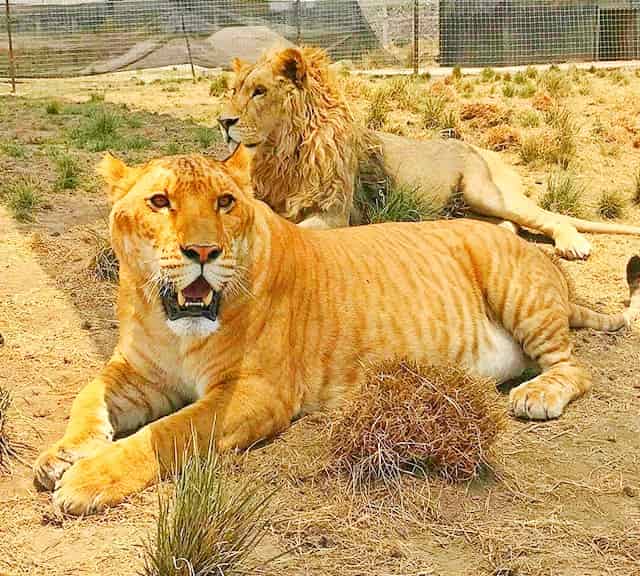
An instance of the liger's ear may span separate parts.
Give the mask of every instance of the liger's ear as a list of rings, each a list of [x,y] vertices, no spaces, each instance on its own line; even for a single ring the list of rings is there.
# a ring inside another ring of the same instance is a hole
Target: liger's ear
[[[224,165],[238,183],[242,186],[248,186],[250,182],[250,172],[253,153],[243,145],[239,144],[231,155],[224,161]]]
[[[249,63],[245,61],[240,58],[234,58],[231,63],[231,67],[234,73],[238,73],[244,68],[250,65],[249,64]]]
[[[288,79],[298,87],[302,87],[307,73],[307,66],[301,50],[297,48],[288,48],[279,53],[275,63],[276,69],[276,73]]]
[[[108,194],[111,201],[115,202],[124,196],[134,184],[137,173],[137,169],[128,167],[123,161],[107,152],[97,166],[96,171],[99,175],[103,177],[108,186]]]

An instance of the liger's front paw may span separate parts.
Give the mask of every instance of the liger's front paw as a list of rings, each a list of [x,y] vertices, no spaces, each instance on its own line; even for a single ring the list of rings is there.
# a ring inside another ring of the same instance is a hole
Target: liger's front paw
[[[128,459],[126,451],[116,444],[113,444],[94,456],[80,460],[68,469],[56,485],[53,500],[54,506],[60,511],[75,515],[84,515],[97,512],[121,502],[130,495],[142,490],[153,482],[157,473],[157,468],[154,463],[139,459]]]
[[[563,232],[560,236],[555,239],[555,251],[557,255],[563,258],[571,260],[587,259],[591,252],[591,245],[589,241],[576,230],[572,229]]]
[[[51,491],[54,489],[55,485],[72,465],[79,460],[95,453],[107,446],[110,442],[105,439],[93,439],[81,444],[76,444],[68,442],[63,439],[53,445],[48,449],[39,455],[34,465],[34,481],[38,487]]]
[[[568,401],[562,390],[552,384],[538,381],[535,379],[524,383],[511,390],[509,397],[511,410],[516,417],[537,420],[546,420],[559,417],[562,413]]]

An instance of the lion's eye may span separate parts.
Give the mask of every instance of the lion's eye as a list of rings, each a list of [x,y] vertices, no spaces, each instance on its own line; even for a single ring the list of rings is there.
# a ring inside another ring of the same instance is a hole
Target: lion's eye
[[[159,209],[166,208],[170,206],[170,202],[166,195],[162,194],[154,194],[149,200],[149,201],[153,208]]]
[[[217,202],[219,210],[220,209],[226,209],[231,207],[235,200],[233,196],[229,194],[226,194],[219,197]]]
[[[266,88],[262,86],[259,86],[255,88],[253,92],[252,97],[253,98],[266,94]]]

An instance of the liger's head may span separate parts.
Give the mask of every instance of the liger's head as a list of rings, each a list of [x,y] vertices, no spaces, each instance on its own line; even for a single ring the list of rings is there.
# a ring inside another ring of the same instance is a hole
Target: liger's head
[[[232,149],[240,142],[250,149],[254,149],[269,138],[290,126],[295,117],[304,113],[304,104],[306,95],[318,81],[313,79],[326,73],[328,64],[328,59],[325,53],[319,49],[290,47],[268,51],[255,63],[251,64],[235,59],[232,64],[235,75],[231,96],[218,120],[225,140]]]
[[[108,153],[98,165],[98,171],[106,181],[113,204],[110,219],[112,245],[121,265],[122,273],[135,282],[149,301],[160,300],[170,328],[180,336],[207,336],[218,329],[220,307],[225,305],[225,296],[232,294],[241,280],[239,263],[246,250],[246,234],[253,220],[252,197],[249,185],[248,158],[242,146],[228,160],[221,162],[198,155],[164,157],[133,168]]]

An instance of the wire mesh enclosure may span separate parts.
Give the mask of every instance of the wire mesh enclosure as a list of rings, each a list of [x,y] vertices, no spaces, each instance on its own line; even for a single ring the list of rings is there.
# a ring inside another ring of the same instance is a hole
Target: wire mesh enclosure
[[[356,67],[371,68],[390,67],[403,68],[434,65],[463,65],[486,66],[586,60],[634,59],[640,57],[640,0],[189,0],[6,0],[6,15],[0,19],[0,76],[10,76],[9,32],[13,37],[13,58],[17,77],[73,76],[189,63],[209,67],[226,67],[234,56],[253,60],[266,48],[278,43],[311,44],[325,48],[334,60],[349,59]]]

